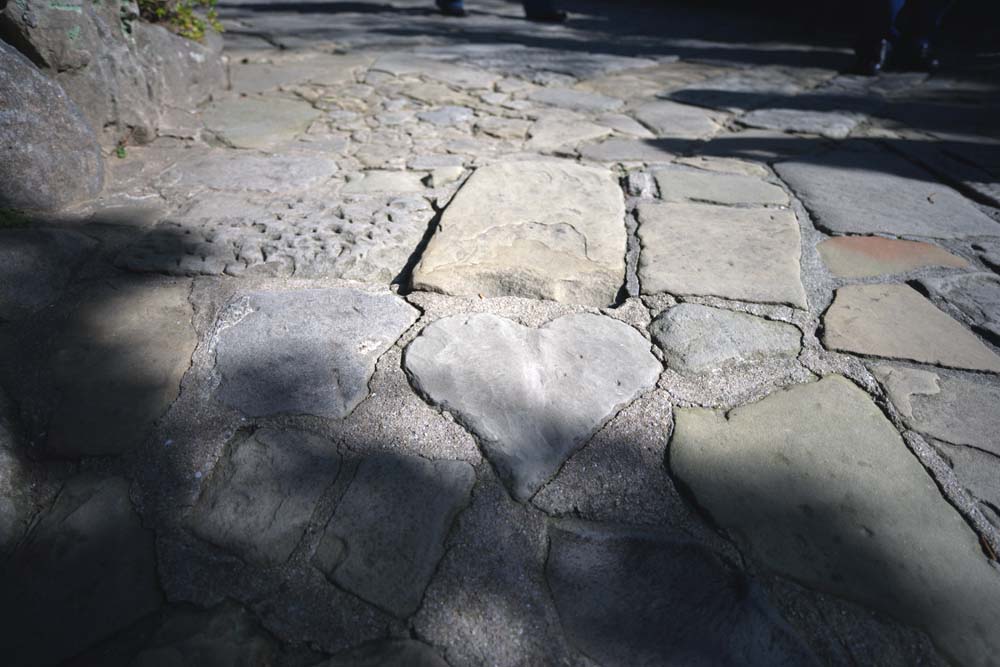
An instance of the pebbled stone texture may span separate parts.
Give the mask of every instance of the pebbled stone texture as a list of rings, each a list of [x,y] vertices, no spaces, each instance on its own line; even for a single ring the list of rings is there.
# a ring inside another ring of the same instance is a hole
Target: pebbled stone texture
[[[450,412],[476,434],[485,453],[514,498],[525,502],[554,475],[569,456],[583,445],[607,418],[656,383],[661,367],[649,350],[649,343],[634,328],[609,318],[587,314],[563,316],[535,330],[491,314],[446,317],[430,325],[407,348],[404,363],[417,391]]]
[[[235,320],[220,329],[215,344],[216,369],[220,379],[218,397],[224,403],[250,416],[310,414],[335,419],[346,417],[368,394],[368,385],[378,359],[416,320],[417,312],[403,300],[388,292],[369,292],[348,288],[331,288],[276,292],[254,292],[232,301],[223,321]]]

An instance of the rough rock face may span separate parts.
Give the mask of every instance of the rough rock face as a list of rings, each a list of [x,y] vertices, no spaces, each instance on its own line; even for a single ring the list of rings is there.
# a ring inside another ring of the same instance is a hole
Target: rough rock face
[[[221,39],[209,37],[207,44],[201,44],[175,35],[158,26],[149,25],[137,20],[138,8],[133,2],[69,0],[57,3],[8,2],[0,14],[0,37],[14,46],[55,79],[78,106],[95,132],[110,131],[102,137],[110,143],[122,138],[138,143],[153,140],[165,106],[191,108],[207,99],[211,92],[225,88],[225,74],[220,57]]]
[[[981,665],[994,664],[1000,640],[992,625],[1000,610],[1000,577],[983,555],[976,535],[939,492],[935,484],[870,397],[844,378],[836,375],[773,394],[759,402],[722,414],[704,409],[678,409],[669,466],[719,524],[748,548],[750,555],[767,568],[812,587],[872,606],[926,631],[937,645],[958,664]]]
[[[565,316],[534,330],[492,314],[447,317],[427,327],[406,351],[405,365],[419,391],[452,412],[478,436],[485,452],[516,500],[528,500],[615,410],[654,385],[662,368],[650,351],[649,344],[635,329],[609,318],[587,314]]]
[[[413,287],[458,295],[519,296],[601,306],[612,304],[624,280],[626,239],[624,197],[609,171],[558,161],[500,163],[480,169],[470,178],[451,202],[413,275]]]
[[[58,85],[46,77],[29,61],[10,46],[0,41],[0,208],[40,210],[56,210],[78,201],[96,196],[103,186],[103,161],[97,139],[78,108]],[[16,4],[11,2],[6,11]]]

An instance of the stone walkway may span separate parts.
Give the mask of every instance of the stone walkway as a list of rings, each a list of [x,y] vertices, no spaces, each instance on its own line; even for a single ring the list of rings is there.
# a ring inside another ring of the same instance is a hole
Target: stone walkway
[[[647,9],[628,16],[616,3],[579,3],[567,26],[540,26],[520,20],[518,4],[470,0],[473,17],[456,23],[430,13],[427,2],[247,2],[223,4],[231,86],[198,115],[179,113],[160,138],[115,160],[103,198],[77,214],[0,231],[0,439],[0,600],[4,664],[143,665],[891,665],[1000,665],[1000,210],[1000,91],[980,60],[955,75],[895,74],[871,81],[836,74],[847,52],[749,34],[738,16],[708,33],[707,10]]]

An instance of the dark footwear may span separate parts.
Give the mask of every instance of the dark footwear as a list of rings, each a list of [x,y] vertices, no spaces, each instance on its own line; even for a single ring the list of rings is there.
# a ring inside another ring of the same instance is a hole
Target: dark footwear
[[[920,42],[914,49],[907,61],[907,65],[913,70],[931,73],[937,72],[941,66],[940,60],[934,54],[929,43],[925,42]]]
[[[865,76],[875,76],[881,73],[885,67],[891,51],[891,45],[888,40],[882,39],[875,45],[875,48],[859,48],[857,51],[857,59],[849,72]]]
[[[533,21],[551,23],[559,23],[564,22],[567,18],[567,14],[565,11],[557,10],[548,10],[546,11],[526,11],[526,19]]]
[[[446,1],[438,0],[436,3],[439,10],[444,15],[452,17],[467,17],[468,13],[464,7],[463,2]]]

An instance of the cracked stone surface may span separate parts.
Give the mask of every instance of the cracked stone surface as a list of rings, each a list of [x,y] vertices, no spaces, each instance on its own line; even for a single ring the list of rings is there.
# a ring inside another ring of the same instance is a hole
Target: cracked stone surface
[[[1000,357],[971,332],[939,309],[912,288],[904,284],[849,285],[838,289],[832,305],[824,316],[823,344],[828,348],[861,354],[910,360],[966,369],[1000,372]]]
[[[549,526],[551,545],[545,570],[559,614],[570,641],[602,665],[668,664],[675,661],[686,664],[744,664],[791,665],[815,664],[815,659],[769,605],[763,593],[736,566],[697,543],[650,530],[612,527],[565,519]]]
[[[770,321],[750,315],[693,304],[680,304],[659,315],[649,327],[653,338],[662,350],[668,367],[683,373],[705,373],[725,367],[774,358],[795,358],[801,349],[801,332],[793,325]]]
[[[697,140],[709,138],[720,129],[721,115],[699,107],[681,104],[667,100],[658,100],[641,105],[632,110],[636,119],[651,130],[657,137],[665,138]]]
[[[788,304],[806,308],[806,295],[800,279],[800,233],[794,212],[775,209],[741,209],[700,204],[643,202],[639,206],[639,238],[642,248],[639,260],[639,277],[643,294],[670,293],[680,295],[708,295],[741,300]]]
[[[378,359],[417,318],[416,311],[399,298],[389,293],[367,292],[346,288],[333,288],[288,292],[254,292],[238,299],[230,305],[226,318],[233,319],[218,332],[215,355],[220,382],[218,396],[222,402],[252,416],[310,414],[337,419],[348,415],[368,394],[368,384]]]
[[[824,263],[835,276],[846,278],[861,278],[905,272],[930,266],[966,268],[970,265],[967,261],[932,244],[873,236],[841,236],[822,241],[817,248]]]
[[[364,459],[326,528],[313,561],[333,582],[402,618],[413,614],[419,606],[425,589],[444,553],[443,544],[455,516],[468,502],[475,475],[471,465],[458,461],[429,461],[418,457],[381,454]]]
[[[477,170],[452,200],[413,275],[413,288],[432,290],[454,295],[523,296],[592,305],[610,305],[624,281],[625,213],[622,193],[609,172],[565,162],[544,161],[493,165]]]
[[[1000,236],[1000,224],[991,219],[953,189],[936,181],[929,174],[902,158],[884,153],[839,150],[819,156],[777,163],[774,167],[778,174],[795,192],[814,216],[817,224],[823,229],[840,233],[873,234],[942,238],[958,238],[981,235]]]
[[[832,139],[843,139],[849,136],[854,129],[863,119],[860,115],[848,113],[794,109],[769,108],[754,110],[740,117],[738,122],[749,127],[823,136]]]
[[[751,176],[700,171],[672,167],[657,169],[654,173],[661,199],[668,202],[696,201],[727,205],[788,205],[788,196],[781,188]]]
[[[485,314],[444,318],[427,327],[407,349],[405,364],[418,391],[450,412],[476,434],[485,453],[514,497],[522,502],[532,496],[609,416],[654,384],[661,368],[649,350],[649,344],[636,330],[606,317],[584,314],[562,317],[534,330],[503,318]],[[488,386],[486,393],[476,390]]]
[[[670,468],[692,491],[699,504],[769,568],[813,587],[869,604],[925,630],[945,654],[963,664],[988,664],[999,647],[988,620],[1000,612],[1000,577],[983,556],[976,536],[956,511],[940,495],[933,480],[910,453],[897,432],[865,393],[840,376],[829,376],[818,382],[778,392],[760,402],[722,414],[702,409],[678,409],[670,456]],[[774,438],[775,429],[783,429],[784,437]]]
[[[306,130],[311,122],[320,116],[320,112],[304,101],[279,97],[270,97],[265,100],[257,98],[239,98],[223,100],[212,104],[205,112],[203,117],[206,128],[222,142],[235,148],[250,149],[268,149],[295,138]]]
[[[974,326],[995,343],[1000,342],[1000,276],[992,273],[967,273],[944,277],[924,278],[920,282],[931,294],[942,299],[969,319]]]
[[[340,467],[340,457],[333,442],[309,433],[287,430],[264,429],[232,442],[223,461],[216,469],[193,509],[189,522],[192,531],[203,539],[235,553],[245,560],[264,564],[277,564],[286,561],[300,541],[320,497],[336,480]]]

